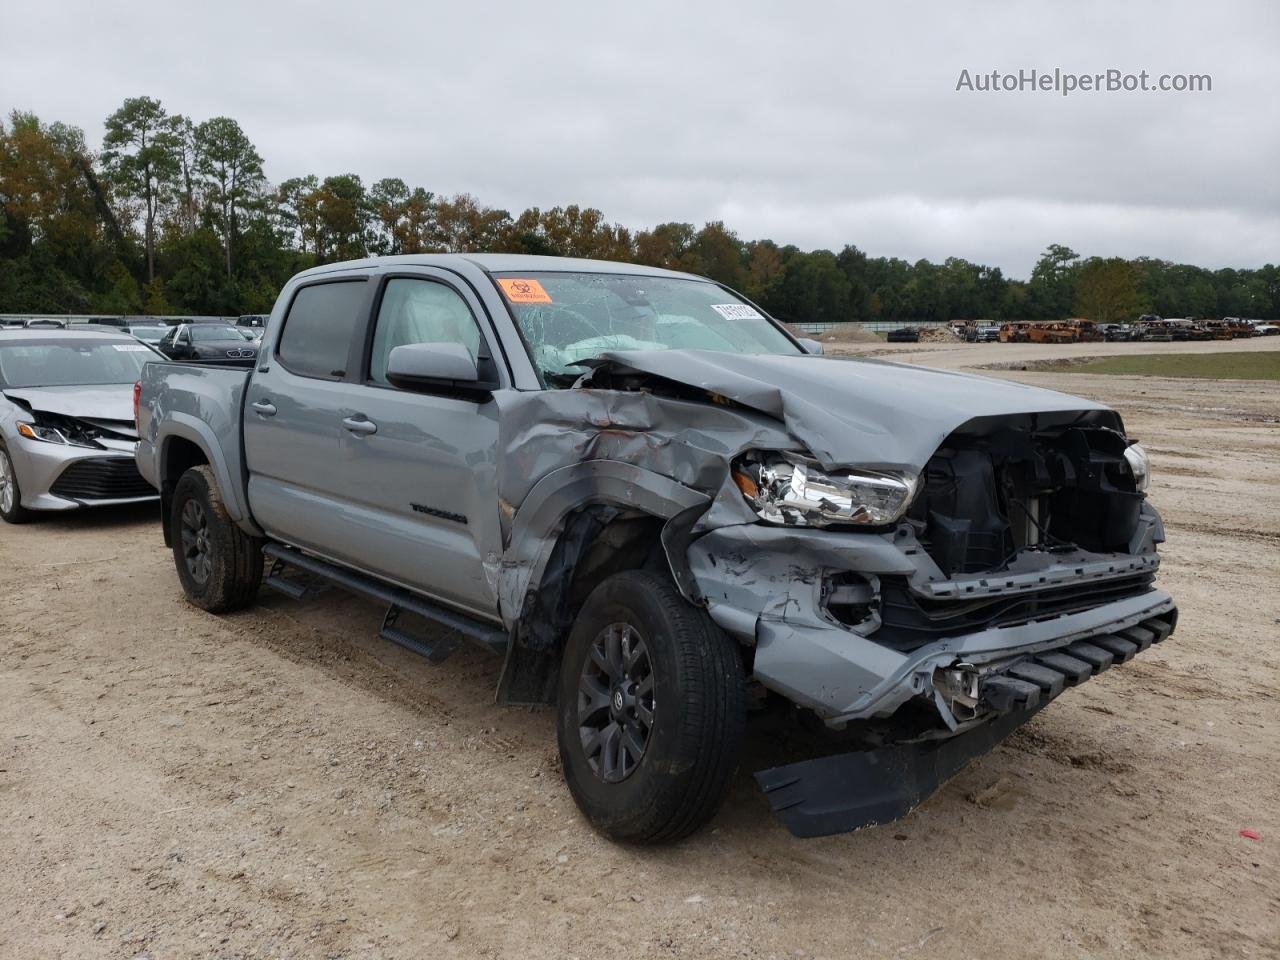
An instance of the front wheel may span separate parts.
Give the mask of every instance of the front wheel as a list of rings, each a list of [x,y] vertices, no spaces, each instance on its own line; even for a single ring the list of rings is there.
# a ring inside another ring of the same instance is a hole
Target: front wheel
[[[31,512],[21,505],[21,490],[13,463],[8,451],[4,446],[0,444],[0,518],[9,523],[14,524],[24,523],[31,519]]]
[[[645,571],[627,571],[605,579],[587,598],[568,638],[561,665],[558,698],[558,742],[566,781],[580,809],[597,829],[614,840],[642,843],[670,842],[688,835],[709,820],[720,807],[736,765],[745,727],[744,674],[738,646],[712,622],[706,612],[689,604],[667,578]]]
[[[207,465],[189,468],[181,477],[175,488],[169,521],[176,569],[187,597],[194,605],[211,612],[226,612],[242,608],[252,602],[260,586],[263,570],[261,542],[245,533],[227,514],[211,469]]]

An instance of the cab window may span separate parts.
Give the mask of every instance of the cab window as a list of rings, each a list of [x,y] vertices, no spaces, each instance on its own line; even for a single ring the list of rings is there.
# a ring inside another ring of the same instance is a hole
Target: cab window
[[[340,380],[345,376],[354,333],[360,325],[367,288],[366,280],[327,282],[304,287],[296,293],[285,321],[276,354],[284,367],[297,375],[321,379]]]
[[[387,386],[386,370],[390,353],[397,346],[416,343],[445,343],[460,344],[467,348],[474,360],[480,353],[481,335],[473,315],[461,295],[447,285],[432,280],[412,278],[392,278],[386,282],[375,325],[369,367],[369,381]]]

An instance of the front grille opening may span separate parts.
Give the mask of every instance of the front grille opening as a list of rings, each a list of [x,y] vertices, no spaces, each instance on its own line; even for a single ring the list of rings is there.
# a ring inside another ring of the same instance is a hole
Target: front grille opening
[[[906,652],[934,641],[990,628],[1000,628],[1085,611],[1101,605],[1145,594],[1153,589],[1154,573],[1144,573],[1100,582],[1091,581],[1023,593],[970,598],[925,599],[913,593],[904,577],[881,577],[880,604],[881,627],[874,635],[875,641]]]
[[[1126,550],[1136,529],[1144,495],[1138,491],[1124,455],[1128,440],[1111,426],[1070,423],[1040,428],[1032,421],[998,424],[982,431],[959,432],[949,437],[926,465],[923,490],[909,514],[919,530],[922,545],[946,577],[1002,570],[1021,550],[1117,552]]]
[[[158,493],[140,474],[132,457],[104,457],[87,459],[74,462],[63,471],[49,490],[53,495],[77,501],[128,499],[153,496]]]

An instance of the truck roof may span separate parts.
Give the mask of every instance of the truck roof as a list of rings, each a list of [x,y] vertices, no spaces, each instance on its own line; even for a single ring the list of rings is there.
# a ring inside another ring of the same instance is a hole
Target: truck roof
[[[306,276],[359,268],[407,266],[412,265],[455,268],[470,264],[488,273],[523,272],[580,272],[640,275],[703,280],[707,278],[683,272],[631,263],[592,259],[514,254],[453,253],[449,254],[414,254],[376,257],[327,264],[304,271],[300,276]]]

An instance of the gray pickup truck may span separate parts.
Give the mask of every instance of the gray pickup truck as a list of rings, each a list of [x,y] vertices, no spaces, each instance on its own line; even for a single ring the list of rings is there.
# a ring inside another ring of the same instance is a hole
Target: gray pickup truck
[[[618,840],[661,843],[687,835],[715,814],[739,760],[748,711],[774,709],[815,727],[820,748],[754,774],[776,812],[797,836],[824,835],[899,818],[973,757],[991,748],[1061,692],[1167,638],[1177,622],[1173,600],[1153,585],[1164,528],[1146,498],[1148,459],[1110,408],[1021,384],[870,360],[826,359],[736,292],[697,276],[617,263],[498,255],[418,255],[333,264],[296,275],[278,297],[252,371],[187,364],[149,363],[138,389],[139,471],[161,491],[165,535],[188,599],[211,612],[244,607],[264,583],[297,598],[333,584],[387,604],[381,635],[437,662],[467,639],[503,656],[499,701],[555,704],[564,774],[575,800],[596,828]]]

